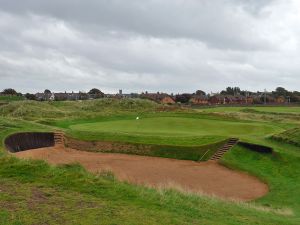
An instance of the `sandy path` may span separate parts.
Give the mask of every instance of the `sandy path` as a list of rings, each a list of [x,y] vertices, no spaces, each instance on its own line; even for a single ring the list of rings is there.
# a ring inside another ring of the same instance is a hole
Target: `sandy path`
[[[47,148],[42,148],[13,154],[20,158],[29,158],[46,160],[51,164],[65,164],[75,162],[82,164],[88,170],[92,172],[111,171],[115,174],[117,178],[123,181],[157,187],[168,187],[170,186],[194,192],[202,192],[206,194],[218,196],[224,198],[236,199],[245,201],[255,199],[265,195],[268,191],[268,187],[256,178],[240,172],[228,169],[214,162],[203,162],[199,163],[191,161],[169,159],[119,154],[97,153],[79,151],[71,149]]]

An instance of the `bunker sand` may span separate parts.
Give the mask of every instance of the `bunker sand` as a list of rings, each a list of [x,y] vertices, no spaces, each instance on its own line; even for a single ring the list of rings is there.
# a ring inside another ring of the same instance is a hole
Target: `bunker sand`
[[[173,187],[192,192],[218,196],[222,198],[246,201],[252,200],[264,196],[268,191],[268,186],[256,178],[246,174],[226,168],[215,162],[201,162],[201,163],[190,161],[140,156],[120,154],[98,153],[87,152],[66,148],[53,147],[51,148],[44,148],[20,152],[13,154],[19,158],[32,159],[39,159],[44,160],[54,165],[78,162],[89,171],[95,173],[103,171],[112,171],[118,179],[122,181],[127,181],[131,183],[155,187]]]

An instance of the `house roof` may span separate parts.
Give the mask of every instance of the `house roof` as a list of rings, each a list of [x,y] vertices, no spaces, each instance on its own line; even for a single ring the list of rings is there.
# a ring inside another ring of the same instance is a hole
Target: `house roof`
[[[146,93],[148,94],[143,94],[140,96],[156,101],[160,101],[167,97],[169,97],[173,99],[174,100],[172,97],[165,93]]]
[[[208,96],[202,95],[194,95],[194,97],[193,95],[191,99],[200,100],[208,100]]]

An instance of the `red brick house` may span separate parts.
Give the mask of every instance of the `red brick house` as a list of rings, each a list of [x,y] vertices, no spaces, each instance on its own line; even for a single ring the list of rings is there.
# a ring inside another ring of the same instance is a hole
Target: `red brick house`
[[[166,96],[160,99],[160,103],[165,104],[175,104],[175,103],[174,99],[170,96]]]
[[[275,102],[279,104],[282,104],[286,102],[286,100],[284,96],[280,96],[275,98]]]
[[[209,101],[209,104],[217,104],[215,105],[222,104],[233,104],[231,105],[238,104],[253,104],[254,99],[251,97],[247,97],[240,95],[236,96],[228,95],[215,95],[211,97],[210,97],[208,101]]]
[[[146,94],[141,94],[141,98],[149,99],[150,100],[154,101],[158,103],[165,104],[174,104],[176,103],[174,99],[172,97],[165,93],[144,93]]]
[[[216,105],[223,104],[227,104],[228,102],[228,98],[227,100],[226,96],[222,95],[213,95],[215,96],[211,96],[208,101],[209,101],[209,104]]]
[[[189,102],[193,105],[205,105],[209,104],[208,97],[206,96],[200,95],[196,95],[192,97]]]

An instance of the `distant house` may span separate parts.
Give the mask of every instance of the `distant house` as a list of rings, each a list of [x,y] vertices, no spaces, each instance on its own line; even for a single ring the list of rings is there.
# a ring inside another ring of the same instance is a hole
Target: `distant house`
[[[232,96],[234,95],[226,95],[216,94],[218,95],[211,96],[208,101],[209,101],[209,104],[217,105],[220,104],[229,104],[233,105],[238,104],[238,105],[245,104],[253,104],[254,100],[254,98],[252,97],[246,97],[242,95]]]
[[[54,93],[51,93],[51,95],[49,99],[50,101],[54,101],[55,100],[55,96]]]
[[[254,102],[254,98],[252,96],[248,96],[246,99],[246,103],[249,104],[253,104]]]
[[[284,96],[280,96],[275,98],[275,102],[279,104],[282,104],[286,102],[286,100]]]
[[[55,99],[55,100],[59,101],[63,101],[68,100],[69,95],[66,93],[54,93]]]
[[[84,100],[89,99],[90,96],[88,94],[84,93],[77,93],[73,92],[69,93],[66,92],[62,93],[37,93],[35,94],[36,100],[41,101],[54,101],[54,100],[59,101],[63,101],[70,100],[68,101],[77,100]],[[91,96],[92,98],[95,96]]]
[[[228,100],[227,101],[226,96],[218,94],[211,96],[208,101],[209,101],[209,104],[216,105],[223,104],[227,104]]]
[[[205,105],[209,104],[209,101],[207,96],[203,95],[194,95],[190,100],[189,102],[193,105]]]
[[[52,95],[51,93],[37,93],[35,94],[36,100],[41,101],[49,101]]]
[[[170,96],[165,96],[160,99],[160,103],[165,104],[175,104],[176,103],[174,99]]]
[[[149,99],[150,100],[154,101],[158,103],[165,104],[174,104],[176,103],[174,99],[172,97],[165,93],[143,93],[145,94],[141,94],[141,98]]]

